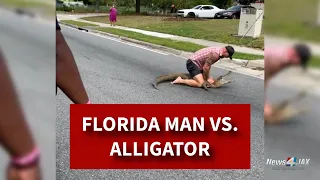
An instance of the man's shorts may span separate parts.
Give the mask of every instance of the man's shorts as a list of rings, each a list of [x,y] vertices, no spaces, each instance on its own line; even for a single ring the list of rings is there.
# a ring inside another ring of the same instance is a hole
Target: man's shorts
[[[61,30],[61,29],[57,20],[57,17],[56,19],[56,30]]]
[[[186,66],[189,73],[191,77],[192,78],[197,75],[200,74],[204,73],[203,72],[197,65],[192,62],[192,60],[188,59],[186,63]]]

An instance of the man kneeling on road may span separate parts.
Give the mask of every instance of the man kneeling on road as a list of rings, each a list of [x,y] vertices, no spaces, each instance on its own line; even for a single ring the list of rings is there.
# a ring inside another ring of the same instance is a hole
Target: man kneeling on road
[[[266,48],[264,52],[265,56],[264,55],[265,63],[265,92],[270,79],[280,72],[280,71],[292,66],[299,65],[305,69],[308,62],[311,56],[311,53],[309,49],[306,45],[302,44],[298,44],[287,48],[277,48],[279,47],[271,48]],[[270,116],[272,115],[273,111],[272,107],[268,102],[267,104],[266,99],[265,97],[264,115],[265,117]]]
[[[212,65],[222,58],[227,58],[228,56],[231,60],[234,53],[234,48],[231,46],[227,46],[221,48],[209,47],[199,50],[196,52],[187,60],[186,65],[188,71],[192,79],[183,79],[179,77],[171,83],[174,84],[185,84],[194,87],[202,87],[203,83],[206,81],[210,83],[211,84],[215,82],[215,80],[211,77],[210,76],[210,70]]]

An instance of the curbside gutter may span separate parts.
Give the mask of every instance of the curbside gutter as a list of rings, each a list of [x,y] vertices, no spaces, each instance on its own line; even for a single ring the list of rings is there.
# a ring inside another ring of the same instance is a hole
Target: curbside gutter
[[[99,34],[103,35],[122,40],[123,41],[132,43],[148,47],[150,48],[168,52],[174,54],[174,55],[183,56],[185,57],[190,55],[191,53],[190,52],[186,52],[163,46],[137,40],[117,35],[96,30],[92,29],[96,27],[81,27],[63,22],[60,21],[59,23],[76,29]],[[264,69],[264,60],[249,60],[235,59],[231,60],[229,59],[225,61],[227,61],[231,63],[255,70],[260,70],[260,71]]]
[[[182,51],[177,50],[163,46],[157,45],[150,43],[137,40],[121,36],[115,35],[113,34],[100,31],[91,29],[87,29],[89,30],[89,32],[97,33],[103,35],[109,36],[115,38],[117,38],[124,41],[140,45],[145,46],[150,48],[164,51],[177,55],[181,55]]]

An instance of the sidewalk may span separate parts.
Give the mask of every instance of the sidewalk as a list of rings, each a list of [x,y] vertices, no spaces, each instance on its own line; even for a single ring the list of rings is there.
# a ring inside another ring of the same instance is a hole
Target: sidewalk
[[[220,43],[216,42],[199,39],[195,39],[191,38],[167,34],[155,32],[142,30],[138,29],[125,27],[119,26],[111,27],[109,24],[96,22],[88,21],[79,18],[91,16],[94,16],[90,14],[84,15],[71,15],[57,14],[58,21],[63,20],[73,20],[94,24],[99,26],[102,27],[114,28],[119,29],[136,32],[156,37],[164,38],[181,41],[190,42],[200,45],[207,46],[218,46],[216,47],[230,45],[228,44]],[[264,51],[262,50],[244,47],[242,47],[235,45],[231,45],[239,52],[250,54],[260,55],[264,55]]]
[[[320,43],[308,42],[297,40],[278,37],[267,35],[265,35],[265,45],[271,46],[274,45],[290,45],[301,42],[308,44],[312,52],[315,56],[320,56]]]
[[[317,95],[315,96],[320,97],[320,73],[319,69],[315,69],[313,68],[309,69],[305,72],[302,71],[301,68],[290,68],[285,70],[279,74],[273,79],[271,81],[272,84],[283,86],[290,88],[297,88],[301,90],[305,90],[312,94]]]

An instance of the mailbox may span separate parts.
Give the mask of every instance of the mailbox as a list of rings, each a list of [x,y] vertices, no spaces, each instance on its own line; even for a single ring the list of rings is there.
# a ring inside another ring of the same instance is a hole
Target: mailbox
[[[263,9],[251,8],[242,8],[241,11],[240,19],[239,23],[238,36],[243,36],[256,38],[261,36],[262,26],[263,17],[264,11]]]

